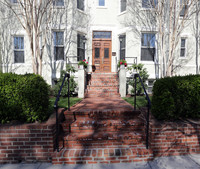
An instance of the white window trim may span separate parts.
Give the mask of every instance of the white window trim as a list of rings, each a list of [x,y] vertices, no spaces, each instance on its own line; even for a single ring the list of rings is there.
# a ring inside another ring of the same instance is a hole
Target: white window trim
[[[187,37],[181,37],[180,40],[180,47],[179,54],[179,59],[186,59],[187,58],[186,54],[187,52],[187,41],[188,41]],[[185,50],[185,55],[183,56],[180,55],[181,53],[181,49],[184,47],[181,47],[181,39],[185,39],[185,48],[184,46]]]
[[[65,50],[65,32],[62,28],[61,30],[56,29],[52,29],[52,33],[53,37],[52,35],[53,40],[52,38],[53,43],[52,48],[52,58],[53,56],[52,60],[55,62],[61,62],[66,61]],[[62,60],[57,60],[55,59],[54,50],[55,45],[54,44],[54,32],[63,32],[63,45],[57,45],[57,47],[64,47],[64,59]]]
[[[25,36],[20,34],[21,35],[14,35],[12,36],[13,50],[13,56],[12,59],[13,57],[12,61],[13,59],[13,64],[18,65],[25,64],[26,63],[25,56]],[[22,50],[17,50],[15,49],[14,38],[16,37],[23,37],[24,39],[24,49]],[[22,63],[16,63],[15,60],[15,54],[14,56],[15,51],[23,51],[24,53],[24,62]]]
[[[155,58],[157,58],[157,45],[156,41],[157,37],[156,32],[152,31],[153,32],[149,31],[142,31],[141,33],[141,37],[143,33],[149,34],[153,33],[151,34],[155,34],[155,51],[154,60],[152,61],[141,60],[141,50],[140,51],[140,61],[144,64],[155,64],[154,61],[155,63]],[[139,48],[142,49],[142,44],[140,41],[140,45],[141,47]],[[141,42],[141,39],[140,40]]]

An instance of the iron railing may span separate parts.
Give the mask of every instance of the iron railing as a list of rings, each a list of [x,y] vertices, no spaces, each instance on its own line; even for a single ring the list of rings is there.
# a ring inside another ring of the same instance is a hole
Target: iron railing
[[[58,139],[59,135],[59,127],[58,112],[58,103],[62,89],[66,78],[67,78],[68,86],[68,95],[67,93],[68,97],[68,109],[70,112],[70,99],[69,95],[70,97],[69,82],[70,74],[68,73],[66,73],[62,82],[62,85],[61,85],[57,96],[54,104],[54,108],[56,113],[56,139],[55,148],[57,151],[57,152],[61,151],[59,149],[59,137]]]
[[[134,98],[135,96],[134,103],[134,110],[136,110],[136,93],[137,77],[138,77],[141,84],[144,90],[145,95],[148,103],[147,102],[147,107],[146,122],[146,147],[148,150],[149,146],[149,115],[151,107],[151,102],[148,94],[147,93],[141,78],[139,74],[137,72],[135,75],[134,73],[135,85],[135,89]]]

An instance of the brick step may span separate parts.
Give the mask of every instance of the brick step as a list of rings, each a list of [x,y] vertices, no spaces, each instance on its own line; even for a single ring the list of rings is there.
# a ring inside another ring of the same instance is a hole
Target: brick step
[[[75,111],[77,112],[65,111],[64,113],[66,121],[67,120],[71,119],[71,121],[74,121],[79,119],[84,120],[88,120],[88,117],[90,120],[94,119],[99,121],[103,119],[110,120],[115,120],[113,119],[122,120],[120,119],[125,120],[137,119],[139,118],[138,116],[142,113],[139,111],[133,111],[135,110],[130,111],[126,111],[114,110],[112,108],[110,109],[93,111],[85,109],[86,110]]]
[[[117,82],[115,83],[88,83],[87,87],[88,86],[101,87],[119,87],[119,83]]]
[[[151,150],[147,150],[144,146],[140,147],[123,147],[123,146],[119,148],[117,146],[113,148],[87,148],[83,147],[77,148],[65,148],[60,152],[54,152],[53,156],[52,157],[52,163],[55,164],[95,164],[97,163],[102,164],[115,163],[119,163],[144,162],[152,160],[153,160],[153,155]]]
[[[90,94],[92,94],[95,93],[93,94],[98,93],[116,93],[117,94],[119,89],[117,88],[119,87],[91,87],[93,86],[89,87],[90,88],[86,89],[86,92],[90,92]]]
[[[85,98],[89,98],[98,97],[120,97],[120,94],[114,93],[99,93],[97,94],[93,93],[95,94],[87,93],[85,96]]]
[[[112,90],[110,91],[117,89],[118,89],[119,86],[117,85],[87,85],[87,89],[91,89],[90,90],[92,89],[97,90],[101,90],[99,89],[104,90]]]
[[[119,131],[123,132],[124,131],[128,132],[135,131],[142,131],[144,128],[144,123],[143,125],[142,121],[130,120],[108,120],[99,120],[97,121],[93,119],[83,119],[79,118],[79,119],[74,122],[75,123],[64,122],[62,123],[63,129],[65,132],[78,133],[86,133],[103,131],[106,132],[106,131],[113,132]]]
[[[68,133],[64,138],[64,147],[77,148],[83,147],[92,148],[98,148],[115,147],[130,146],[134,147],[139,146],[144,146],[145,143],[144,140],[142,132],[128,132],[130,133],[124,132],[125,133],[121,132],[92,132],[90,133]]]

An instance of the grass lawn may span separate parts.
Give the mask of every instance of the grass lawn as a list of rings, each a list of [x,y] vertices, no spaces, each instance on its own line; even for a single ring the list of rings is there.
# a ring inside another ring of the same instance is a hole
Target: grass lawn
[[[145,97],[146,96],[136,96],[136,107],[138,108],[142,107],[146,107],[147,103],[147,101]],[[129,103],[134,106],[134,96],[132,97],[124,97],[123,99]],[[150,100],[152,99],[152,96],[149,96]]]
[[[68,106],[68,98],[66,97],[60,97],[60,99],[58,103],[59,108],[67,108]],[[54,112],[54,105],[56,98],[57,97],[50,97],[49,102],[50,100],[49,111],[50,112]],[[70,107],[77,103],[78,102],[82,100],[81,98],[74,97],[70,97]]]

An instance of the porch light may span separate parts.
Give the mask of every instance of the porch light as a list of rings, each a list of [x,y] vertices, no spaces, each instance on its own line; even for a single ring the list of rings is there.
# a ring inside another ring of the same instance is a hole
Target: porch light
[[[86,43],[87,39],[84,35],[82,39],[84,44]]]
[[[125,36],[120,35],[119,37],[119,41],[122,42],[123,41],[123,37]]]

